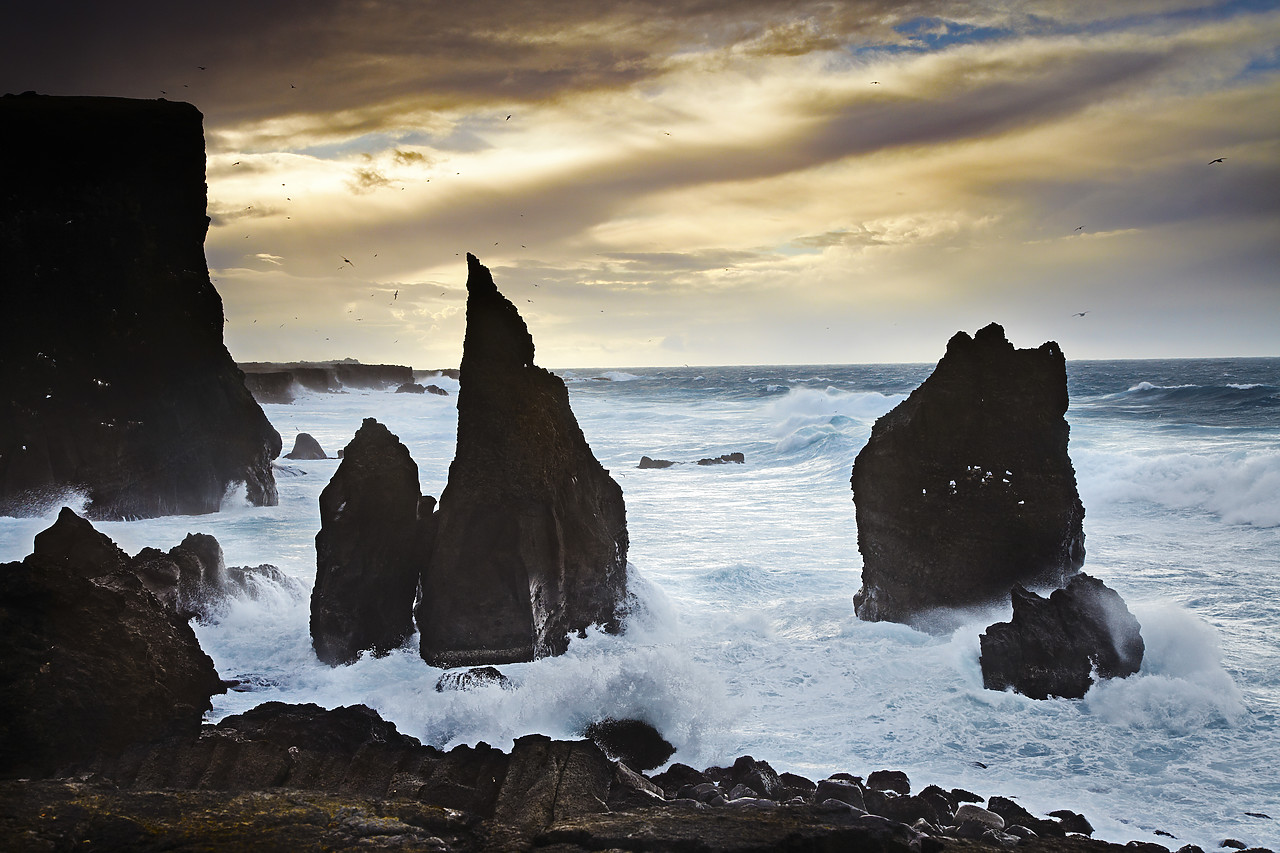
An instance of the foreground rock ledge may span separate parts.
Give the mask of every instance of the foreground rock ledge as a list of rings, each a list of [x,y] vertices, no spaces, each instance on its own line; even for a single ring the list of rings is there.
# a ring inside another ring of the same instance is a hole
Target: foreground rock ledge
[[[0,253],[4,266],[5,323],[0,352],[0,515],[43,515],[71,488],[85,493],[89,518],[114,519],[217,512],[230,485],[243,482],[250,503],[274,506],[278,495],[270,463],[280,453],[281,439],[251,395],[224,344],[222,301],[211,283],[202,247],[207,229],[203,116],[190,104],[110,98],[47,97],[31,94],[0,97]]]
[[[421,637],[421,655],[429,664],[446,667],[509,663],[564,653],[569,633],[579,633],[594,624],[616,631],[626,592],[627,531],[622,490],[593,455],[572,412],[563,380],[534,364],[534,342],[514,305],[499,292],[488,269],[468,253],[467,328],[461,363],[456,454],[435,515],[433,544],[421,576],[421,596],[415,614]]]
[[[1014,585],[1058,587],[1084,563],[1083,509],[1067,450],[1069,427],[1064,417],[1068,404],[1064,355],[1053,341],[1034,349],[1014,349],[1000,325],[992,323],[975,334],[956,333],[931,376],[904,401],[875,423],[869,440],[854,462],[852,477],[859,547],[863,560],[863,586],[854,598],[857,615],[864,620],[907,622],[927,627],[930,610],[984,605],[1005,600]]]

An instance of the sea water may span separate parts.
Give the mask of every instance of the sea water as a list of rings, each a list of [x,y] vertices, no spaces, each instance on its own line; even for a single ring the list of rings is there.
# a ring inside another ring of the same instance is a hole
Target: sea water
[[[1101,838],[1214,848],[1229,836],[1258,846],[1280,844],[1280,359],[1070,362],[1070,451],[1086,511],[1086,570],[1120,592],[1141,623],[1147,653],[1137,676],[1095,685],[1083,699],[1039,701],[982,688],[978,636],[988,624],[1009,618],[1009,607],[965,614],[963,627],[941,636],[853,617],[861,567],[849,480],[851,465],[875,422],[929,375],[932,365],[781,366],[563,371],[573,408],[594,453],[624,489],[630,538],[629,581],[636,602],[620,637],[591,631],[560,657],[502,667],[512,686],[436,693],[439,671],[419,660],[415,638],[404,649],[337,669],[318,663],[310,646],[307,594],[314,580],[319,495],[339,460],[278,462],[279,506],[253,509],[233,492],[218,515],[97,524],[131,554],[148,545],[168,549],[190,531],[216,535],[230,565],[274,564],[301,582],[302,594],[268,587],[257,600],[236,600],[218,620],[195,628],[223,678],[242,680],[242,688],[214,698],[213,721],[268,700],[370,705],[408,734],[442,748],[483,741],[505,749],[526,732],[571,738],[600,716],[636,717],[654,724],[679,749],[672,759],[701,768],[747,754],[816,780],[838,771],[905,770],[917,790],[929,783],[1015,798],[1035,814],[1062,807],[1086,814]],[[449,397],[359,391],[304,396],[290,404],[263,407],[290,448],[297,432],[309,432],[334,456],[367,416],[385,423],[414,455],[424,493],[440,495],[455,448],[457,382],[438,376]],[[0,560],[22,559],[46,519],[0,519]],[[742,452],[746,463],[699,466],[698,459]],[[680,463],[665,469],[637,469],[642,454]]]

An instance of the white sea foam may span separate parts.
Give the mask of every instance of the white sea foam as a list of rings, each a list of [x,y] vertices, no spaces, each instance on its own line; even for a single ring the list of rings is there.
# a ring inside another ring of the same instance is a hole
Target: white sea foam
[[[1280,526],[1280,452],[1261,450],[1222,450],[1193,453],[1177,453],[1146,455],[1115,454],[1093,455],[1086,451],[1077,455],[1082,464],[1081,490],[1087,507],[1129,501],[1146,501],[1176,509],[1201,509],[1218,515],[1228,524],[1268,527]]]

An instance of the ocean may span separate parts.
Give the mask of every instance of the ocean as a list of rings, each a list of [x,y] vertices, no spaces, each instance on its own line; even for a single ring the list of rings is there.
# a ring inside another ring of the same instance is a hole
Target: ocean
[[[588,442],[625,491],[630,539],[630,585],[637,602],[622,634],[573,639],[565,656],[503,667],[512,687],[437,693],[439,671],[420,661],[415,646],[334,670],[317,662],[310,647],[308,597],[273,588],[232,604],[218,621],[195,628],[221,675],[252,688],[214,697],[213,721],[268,700],[370,705],[408,734],[442,748],[483,741],[504,749],[526,732],[571,738],[600,716],[641,718],[655,725],[679,749],[672,759],[701,768],[747,754],[816,780],[838,771],[905,770],[917,791],[929,783],[1015,798],[1035,814],[1062,807],[1086,814],[1101,839],[1217,848],[1223,838],[1280,848],[1280,358],[1068,362],[1070,449],[1086,511],[1086,571],[1120,592],[1141,623],[1147,654],[1137,676],[1096,685],[1082,700],[1040,700],[982,689],[977,638],[987,624],[1008,619],[1009,607],[969,614],[953,633],[932,636],[898,624],[860,622],[852,612],[861,569],[849,480],[851,465],[875,422],[929,375],[934,365],[846,365],[559,371]],[[97,524],[130,554],[150,545],[168,550],[190,531],[216,535],[230,565],[275,564],[309,590],[314,579],[319,494],[340,463],[279,460],[279,507],[253,508],[233,492],[218,515]],[[263,406],[289,449],[297,432],[310,432],[332,456],[349,441],[364,417],[375,417],[397,434],[416,460],[424,493],[440,496],[454,451],[457,382],[438,376],[449,397],[373,391],[304,396],[291,404]],[[45,519],[0,519],[0,561],[21,560]],[[697,459],[742,452],[746,463],[698,466]],[[684,463],[665,469],[637,469],[641,455]]]

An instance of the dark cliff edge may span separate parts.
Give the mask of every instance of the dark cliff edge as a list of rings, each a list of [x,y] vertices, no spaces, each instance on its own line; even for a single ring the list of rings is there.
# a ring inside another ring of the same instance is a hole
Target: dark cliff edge
[[[0,244],[6,300],[0,354],[0,514],[43,514],[70,488],[84,492],[90,517],[112,519],[215,512],[231,484],[243,482],[250,502],[271,506],[278,500],[270,463],[280,452],[281,440],[251,395],[223,342],[222,301],[210,281],[202,245],[207,231],[202,115],[191,104],[111,98],[48,97],[30,94],[0,98]]]
[[[409,366],[385,364],[363,364],[350,359],[316,362],[242,362],[237,365],[245,373],[245,383],[259,403],[291,403],[300,392],[337,393],[348,389],[367,390],[381,390],[398,387],[414,380],[415,371]]]

